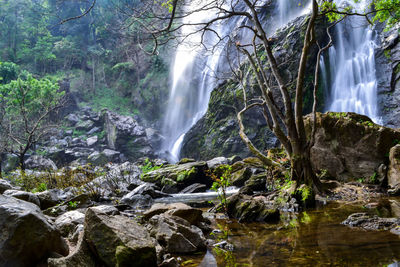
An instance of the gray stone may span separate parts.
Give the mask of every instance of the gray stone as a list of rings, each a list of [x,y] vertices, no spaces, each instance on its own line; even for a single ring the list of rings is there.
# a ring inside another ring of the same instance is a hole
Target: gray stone
[[[70,125],[73,126],[79,122],[79,117],[75,114],[71,113],[73,114],[69,114],[66,118]]]
[[[93,209],[89,208],[86,213],[85,224],[85,240],[103,263],[107,266],[129,266],[136,267],[149,266],[147,267],[157,266],[157,259],[155,246],[146,229],[127,217],[119,216],[111,216],[100,213]]]
[[[101,128],[99,127],[94,127],[85,134],[90,135],[91,135],[97,132],[100,132],[101,130]]]
[[[227,158],[223,157],[216,157],[218,158],[214,158],[208,161],[207,160],[207,164],[210,169],[214,169],[219,166],[221,165],[225,165],[229,163],[229,160]]]
[[[53,252],[63,255],[68,255],[68,247],[55,226],[51,224],[41,212],[38,206],[9,196],[0,195],[0,266],[31,266],[36,264],[40,261],[44,259]]]
[[[75,126],[76,130],[82,130],[87,131],[92,128],[93,128],[94,124],[95,123],[91,120],[86,120],[82,121],[79,121],[77,125]]]
[[[1,194],[5,191],[11,189],[13,189],[13,187],[7,180],[1,179],[0,180],[0,194]]]
[[[98,137],[96,136],[91,136],[93,137],[89,137],[86,141],[87,145],[88,146],[90,147],[95,145],[98,141]]]
[[[400,193],[400,146],[398,143],[397,145],[393,147],[390,149],[389,158],[390,166],[389,164],[388,175],[388,181],[389,193],[393,195],[399,195]]]
[[[68,236],[75,228],[78,224],[83,224],[84,222],[85,215],[81,212],[74,210],[75,211],[70,211],[63,214],[56,218],[55,223],[56,226],[60,231],[63,236]]]
[[[40,201],[38,197],[34,194],[30,192],[23,191],[10,189],[4,192],[3,195],[8,196],[14,197],[18,199],[26,201],[34,204],[40,207]]]
[[[27,169],[44,170],[56,170],[58,169],[55,163],[51,160],[42,156],[36,155],[29,157],[25,162],[25,166]]]
[[[150,231],[151,235],[155,237],[158,242],[164,247],[167,252],[172,253],[187,253],[199,251],[205,249],[205,239],[203,234],[201,230],[196,226],[192,225],[187,221],[179,217],[171,215],[166,214],[162,214],[153,216],[149,221],[152,226]]]

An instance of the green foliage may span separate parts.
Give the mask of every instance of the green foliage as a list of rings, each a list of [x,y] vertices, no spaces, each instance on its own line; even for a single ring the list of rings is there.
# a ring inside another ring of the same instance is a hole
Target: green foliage
[[[377,11],[374,17],[373,18],[373,22],[385,22],[386,24],[386,29],[388,29],[395,25],[396,23],[400,21],[400,0],[376,0],[372,3]]]
[[[47,184],[45,183],[41,183],[36,187],[38,188],[35,188],[31,191],[34,193],[38,192],[42,192],[48,190],[47,188]]]
[[[78,204],[78,201],[69,201],[68,203],[68,207],[72,209],[73,209],[77,208]]]
[[[19,66],[16,64],[12,62],[0,62],[0,84],[6,84],[12,81],[12,80],[16,80],[19,74],[20,70]]]
[[[222,210],[226,213],[227,211],[227,198],[226,194],[227,186],[228,188],[231,184],[231,177],[232,167],[229,165],[221,165],[215,169],[213,173],[209,173],[214,182],[213,183],[211,189],[212,190],[218,193],[218,198],[220,202]]]
[[[148,159],[146,159],[143,166],[141,166],[142,174],[145,174],[152,171],[157,170],[161,168],[162,168],[163,165],[157,166],[153,164],[153,162]]]

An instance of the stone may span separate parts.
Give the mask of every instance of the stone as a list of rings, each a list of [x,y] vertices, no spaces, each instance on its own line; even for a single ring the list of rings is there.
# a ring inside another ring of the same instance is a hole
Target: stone
[[[86,141],[87,145],[88,146],[90,147],[95,145],[98,141],[98,137],[96,136],[91,136],[93,137],[89,137]]]
[[[85,229],[84,240],[88,243],[92,250],[106,266],[130,266],[134,267],[149,266],[147,267],[157,266],[157,259],[155,245],[146,229],[138,224],[134,220],[121,216],[112,216],[97,212],[96,210],[89,208],[86,213],[85,224]]]
[[[247,167],[240,169],[237,171],[231,174],[231,183],[233,186],[242,187],[245,183],[245,182],[249,180],[249,179],[252,175],[251,169]]]
[[[368,183],[373,183],[377,178],[380,166],[386,162],[388,154],[393,144],[393,140],[400,140],[400,131],[377,125],[372,122],[368,117],[353,113],[340,113],[329,112],[322,114],[317,112],[317,117],[315,139],[315,143],[311,150],[311,161],[313,169],[318,172],[321,171],[327,172],[328,176],[340,181],[347,182],[362,179]],[[312,116],[309,115],[305,117],[305,125],[308,136],[311,132]]]
[[[197,183],[193,183],[195,184],[190,185],[179,192],[179,194],[186,194],[202,192],[206,192],[207,190],[207,186],[203,184]]]
[[[229,160],[227,158],[223,157],[217,157],[207,161],[208,168],[212,170],[221,165],[225,165],[229,163]]]
[[[79,235],[78,241],[75,250],[71,252],[68,256],[59,258],[52,258],[48,259],[48,267],[83,267],[96,266],[96,260],[90,249],[90,248],[84,239],[84,234],[82,231]]]
[[[143,209],[150,208],[154,201],[152,197],[146,194],[147,195],[128,195],[124,196],[121,200],[121,203],[124,204],[128,205],[132,208],[137,209]]]
[[[94,127],[86,133],[88,136],[93,135],[93,134],[101,131],[101,128],[99,127]]]
[[[11,189],[13,189],[13,187],[7,180],[1,179],[0,180],[0,194],[3,194],[4,191]]]
[[[175,203],[169,204],[159,203],[155,203],[150,209],[143,213],[143,217],[146,221],[155,215],[165,213],[182,218],[189,222],[190,224],[197,225],[204,220],[202,213],[200,209],[193,208],[183,203]]]
[[[389,167],[387,175],[388,179],[388,188],[389,186],[388,192],[392,195],[400,195],[400,145],[398,144],[390,149],[389,158]]]
[[[75,125],[76,130],[81,131],[88,131],[88,130],[93,128],[94,124],[95,123],[91,120],[82,120],[84,121],[79,121],[78,124]]]
[[[146,135],[145,128],[140,125],[135,119],[129,116],[125,116],[121,115],[108,111],[103,113],[104,121],[105,122],[104,127],[106,131],[106,135],[108,146],[111,149],[120,151],[122,153],[130,159],[135,160],[139,159],[140,157],[151,156],[155,153]]]
[[[189,253],[203,250],[206,248],[205,243],[205,239],[203,234],[201,230],[196,226],[192,225],[187,221],[179,217],[167,214],[160,214],[152,217],[149,221],[151,227],[150,234],[165,248],[166,252],[171,253]]]
[[[204,184],[209,187],[212,183],[212,179],[205,174],[208,169],[206,162],[191,162],[187,163],[178,165],[172,165],[168,166],[146,173],[142,175],[142,180],[146,182],[154,183],[161,188],[164,188],[163,192],[171,193],[175,193],[194,183],[199,183]]]
[[[36,155],[34,155],[25,160],[25,166],[27,169],[44,170],[56,170],[58,169],[55,163],[51,160],[42,156]]]
[[[53,252],[63,255],[68,255],[68,248],[60,233],[53,224],[51,224],[41,212],[38,206],[31,203],[8,196],[0,195],[0,266],[31,266],[36,264],[43,260]]]
[[[91,208],[97,213],[99,213],[109,215],[119,215],[119,212],[117,208],[113,206],[107,205],[98,205],[100,206],[95,206]]]
[[[69,199],[73,198],[73,193],[71,192],[66,191],[66,192],[60,189],[52,189],[41,192],[35,194],[39,198],[40,204],[41,209],[44,210],[57,205],[68,200]]]
[[[239,220],[239,222],[275,222],[279,221],[280,217],[280,212],[275,206],[273,202],[269,201],[263,196],[253,197],[241,194],[237,194],[232,196],[227,199],[227,213],[230,218],[235,218]]]
[[[85,215],[81,212],[74,210],[65,213],[56,218],[55,223],[56,227],[60,230],[61,234],[65,237],[73,231],[78,224],[83,224],[84,222]]]
[[[69,123],[72,126],[76,125],[79,121],[79,117],[75,114],[71,113],[73,114],[69,114],[66,118],[66,119]]]
[[[40,207],[40,201],[38,197],[34,194],[30,192],[23,191],[10,189],[3,192],[3,195],[8,196],[14,197],[18,199],[26,201],[34,204]]]
[[[400,218],[381,218],[375,215],[373,216],[366,213],[355,213],[350,215],[347,219],[342,222],[343,225],[346,225],[351,227],[355,227],[362,228],[366,230],[389,230],[400,227]]]

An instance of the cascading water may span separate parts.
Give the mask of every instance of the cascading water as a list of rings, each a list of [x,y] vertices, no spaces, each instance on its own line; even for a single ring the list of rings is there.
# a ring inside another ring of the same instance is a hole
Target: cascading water
[[[354,112],[368,116],[376,123],[381,122],[378,116],[377,97],[377,83],[375,71],[375,57],[374,52],[375,44],[373,31],[367,26],[364,18],[360,17],[350,17],[336,26],[336,44],[329,49],[329,72],[328,70],[325,58],[321,58],[321,70],[323,80],[328,81],[328,76],[330,81],[324,84],[330,93],[328,99],[328,110],[338,112]],[[357,5],[357,10],[362,10],[367,6],[365,0]]]
[[[219,68],[223,65],[227,65],[224,50],[226,48],[228,40],[226,38],[221,41],[217,36],[227,36],[240,26],[246,23],[245,17],[234,17],[229,20],[225,20],[220,24],[214,24],[213,29],[214,33],[209,33],[204,36],[199,33],[194,33],[197,27],[189,25],[201,23],[217,16],[217,12],[209,11],[195,12],[191,15],[184,17],[182,22],[190,26],[182,26],[182,36],[187,36],[178,46],[174,61],[172,77],[173,80],[162,132],[165,138],[162,146],[162,150],[168,152],[168,156],[171,161],[177,161],[179,157],[181,146],[187,131],[204,115],[207,110],[210,94],[215,87],[218,80],[215,74],[219,72]],[[308,8],[304,8],[305,3],[310,3],[310,0],[296,1],[296,4],[287,4],[288,0],[277,0],[276,9],[279,17],[271,20],[275,22],[275,28],[283,25],[292,19],[307,12]],[[186,1],[185,10],[190,11],[195,10],[209,2],[206,0],[198,0],[196,1]],[[246,40],[250,37],[245,34],[241,34],[238,40]],[[212,52],[200,46],[202,39],[207,48],[214,48]],[[215,47],[216,42],[220,44]],[[275,21],[279,21],[278,25]],[[231,7],[226,6],[227,9]]]

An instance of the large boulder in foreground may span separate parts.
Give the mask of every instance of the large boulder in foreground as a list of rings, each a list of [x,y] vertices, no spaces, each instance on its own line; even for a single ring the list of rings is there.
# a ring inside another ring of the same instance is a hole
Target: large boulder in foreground
[[[126,266],[139,267],[144,266],[148,267],[157,266],[157,259],[155,245],[146,229],[138,224],[133,220],[119,215],[115,216],[107,215],[93,208],[89,208],[86,213],[85,224],[85,232],[84,239],[92,250],[93,254],[98,256],[99,260],[106,266]]]
[[[317,112],[315,143],[311,150],[311,160],[313,167],[316,171],[327,171],[328,175],[342,181],[348,181],[361,179],[367,182],[375,182],[383,180],[385,173],[380,170],[382,166],[388,164],[388,157],[390,149],[395,145],[396,140],[400,140],[400,132],[396,130],[375,124],[366,116],[353,113],[340,113],[329,112],[322,114]],[[312,116],[308,115],[305,119],[306,130],[310,136],[312,121]]]
[[[31,203],[7,196],[0,195],[0,266],[32,266],[45,259],[52,251],[64,255],[68,255],[68,248],[60,233],[55,226],[51,224],[41,212],[39,207]]]

